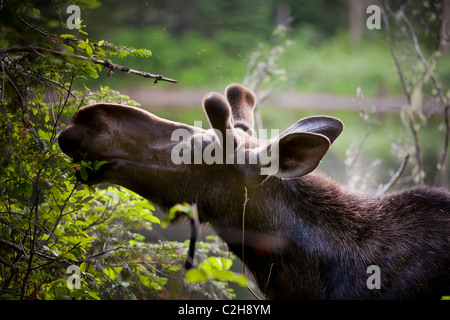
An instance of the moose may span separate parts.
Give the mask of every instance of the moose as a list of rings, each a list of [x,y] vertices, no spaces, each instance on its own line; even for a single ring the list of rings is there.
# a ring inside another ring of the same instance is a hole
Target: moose
[[[166,210],[179,203],[196,204],[200,223],[209,223],[233,253],[241,259],[263,294],[270,299],[437,299],[450,294],[450,194],[447,189],[423,186],[379,195],[369,195],[350,191],[322,173],[314,172],[331,145],[343,130],[342,121],[326,116],[315,116],[301,119],[277,136],[266,140],[253,136],[256,95],[242,84],[230,84],[223,94],[211,92],[203,100],[203,107],[211,128],[205,129],[163,119],[140,108],[110,103],[97,103],[80,108],[62,131],[58,139],[61,150],[76,162],[82,159],[108,161],[97,172],[89,172],[87,183],[92,185],[106,182],[123,186],[139,194]],[[174,163],[172,156],[176,146],[179,153],[201,151],[207,148],[223,151],[223,163],[189,162]],[[262,153],[268,154],[273,161],[278,161],[278,170],[264,173],[261,169],[269,165],[258,160]],[[172,134],[177,128],[189,132],[192,138],[183,142],[172,138]],[[374,288],[369,282],[371,266],[379,269],[379,285]],[[238,152],[245,161],[224,161]],[[180,143],[187,144],[179,149]]]

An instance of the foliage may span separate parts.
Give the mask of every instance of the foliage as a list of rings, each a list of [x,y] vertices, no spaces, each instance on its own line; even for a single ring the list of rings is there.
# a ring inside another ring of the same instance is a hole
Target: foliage
[[[243,287],[247,287],[248,281],[244,274],[234,272],[230,270],[233,263],[232,259],[227,257],[211,256],[199,263],[198,267],[187,271],[185,276],[188,283],[209,283],[214,286],[218,286],[222,287],[225,286],[227,281],[236,283]],[[179,219],[181,215],[185,215],[191,219],[197,219],[198,213],[195,205],[190,205],[186,203],[173,206],[161,223],[161,225],[166,228],[169,222]],[[226,292],[230,297],[234,297],[232,290],[228,289]],[[211,240],[215,239],[209,236],[207,239]],[[200,243],[200,247],[205,246]],[[233,258],[235,256],[229,256]]]
[[[57,136],[73,113],[83,105],[102,101],[137,105],[137,103],[106,86],[95,92],[85,87],[81,90],[73,90],[74,82],[98,77],[103,66],[96,61],[106,61],[111,57],[137,56],[145,58],[151,54],[148,49],[135,49],[91,39],[82,27],[72,35],[60,27],[65,21],[50,19],[51,15],[27,3],[6,0],[0,8],[1,32],[4,36],[1,40],[0,151],[0,299],[128,299],[179,298],[198,291],[211,297],[232,298],[232,293],[224,284],[206,288],[197,284],[192,285],[184,280],[184,272],[180,267],[187,251],[188,243],[170,242],[149,243],[138,230],[148,230],[161,221],[154,215],[154,207],[146,200],[125,189],[113,186],[89,187],[77,182],[75,166],[83,179],[93,170],[97,170],[105,163],[83,160],[75,165],[59,150]],[[226,254],[215,238],[198,244],[197,258],[201,261],[209,255],[220,256]],[[172,280],[184,289],[172,293],[167,286]],[[97,1],[72,1],[84,7],[95,6]]]
[[[186,278],[188,282],[193,283],[210,281],[214,279],[225,281],[231,281],[236,282],[240,285],[246,287],[248,282],[246,277],[242,274],[237,273],[230,271],[232,264],[232,259],[211,256],[199,264],[198,268],[194,269],[188,270],[186,274]]]

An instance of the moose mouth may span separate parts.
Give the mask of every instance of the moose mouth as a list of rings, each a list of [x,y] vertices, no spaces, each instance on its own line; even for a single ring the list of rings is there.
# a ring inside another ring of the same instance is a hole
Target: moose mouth
[[[105,161],[99,157],[95,156],[91,151],[86,150],[82,147],[83,143],[84,135],[72,127],[68,130],[63,131],[58,139],[59,146],[64,153],[71,158],[73,163],[77,180],[82,183],[90,185],[98,184],[105,181],[105,172],[113,166],[109,161]]]
[[[108,164],[103,164],[100,168],[96,168],[91,165],[88,167],[83,164],[74,161],[75,166],[74,167],[75,171],[75,175],[78,181],[85,184],[92,185],[99,184],[105,180],[105,171],[107,170]],[[88,161],[83,160],[81,161],[89,163]]]
[[[93,157],[89,157],[87,153],[76,152],[78,153],[67,154],[72,160],[73,167],[75,171],[75,175],[78,181],[84,184],[92,185],[101,183],[105,181],[105,172],[112,168],[113,164],[109,161],[99,160]]]

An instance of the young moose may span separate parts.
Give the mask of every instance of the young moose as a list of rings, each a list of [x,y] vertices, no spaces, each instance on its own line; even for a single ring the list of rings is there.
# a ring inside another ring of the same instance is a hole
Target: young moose
[[[107,182],[123,186],[145,197],[165,209],[182,202],[197,203],[200,221],[209,223],[252,273],[257,284],[267,298],[278,299],[400,299],[439,298],[450,293],[450,192],[441,189],[424,187],[378,196],[351,193],[325,176],[312,172],[343,129],[342,123],[337,119],[323,116],[311,117],[300,120],[276,137],[269,140],[261,140],[252,136],[255,95],[242,85],[232,84],[227,87],[225,96],[213,92],[204,98],[203,107],[213,130],[206,130],[163,119],[135,107],[103,103],[94,104],[81,108],[74,116],[59,137],[59,144],[63,152],[77,161],[86,158],[92,160],[104,160],[109,162],[96,172],[90,172],[87,184]],[[183,162],[176,165],[172,159],[174,147],[178,147],[182,157],[186,151],[194,153],[208,148],[223,152],[224,164]],[[278,162],[278,171],[263,174],[262,169],[270,164],[260,162],[261,154],[268,154],[272,160]],[[177,128],[189,132],[191,137],[184,148],[180,148],[180,140],[173,141],[172,134]],[[368,267],[374,265],[379,268],[380,289],[370,286]],[[244,163],[236,161],[238,153],[246,158]],[[243,216],[245,228],[243,236]]]

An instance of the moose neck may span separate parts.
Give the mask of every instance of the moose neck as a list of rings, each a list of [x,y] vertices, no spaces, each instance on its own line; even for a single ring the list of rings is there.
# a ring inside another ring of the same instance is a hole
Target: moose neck
[[[289,237],[290,229],[300,226],[301,230],[313,233],[328,230],[330,234],[338,233],[342,235],[356,232],[347,226],[370,223],[368,211],[374,212],[375,208],[370,205],[371,201],[363,196],[349,192],[332,180],[320,174],[310,174],[300,178],[288,180],[271,177],[261,185],[255,188],[248,188],[229,185],[229,189],[220,188],[220,197],[213,196],[208,198],[206,191],[200,202],[199,210],[205,209],[204,216],[210,216],[208,220],[214,226],[228,228],[232,227],[240,229],[244,226],[246,230],[251,230],[263,233],[273,233],[283,231],[283,237]],[[348,224],[348,220],[353,220]]]
[[[293,236],[292,232],[299,236],[299,232],[308,234],[309,239],[319,239],[318,235],[351,234],[351,237],[336,239],[339,244],[345,239],[351,240],[368,235],[354,234],[359,230],[365,231],[364,226],[370,224],[371,218],[377,210],[369,204],[373,202],[359,195],[350,193],[332,180],[319,174],[313,173],[296,179],[288,180],[271,177],[257,187],[247,187],[239,182],[239,177],[233,177],[233,173],[221,166],[206,173],[200,168],[182,172],[169,172],[164,167],[160,172],[153,165],[150,169],[147,165],[135,166],[124,172],[124,180],[111,182],[120,184],[134,191],[153,202],[165,210],[170,209],[173,205],[184,202],[197,204],[201,221],[210,223],[228,244],[238,246],[235,253],[239,256],[243,227],[248,234],[248,241],[257,238],[259,233],[264,237],[271,234],[273,243],[285,241]],[[361,229],[347,228],[356,225],[362,225]]]
[[[361,196],[353,195],[343,192],[342,188],[331,180],[315,174],[311,174],[298,179],[286,180],[271,177],[261,186],[255,189],[241,190],[239,195],[221,195],[224,203],[232,198],[236,200],[235,206],[219,202],[215,204],[202,200],[198,209],[204,211],[203,216],[215,210],[215,219],[210,222],[219,235],[228,245],[231,251],[239,257],[253,274],[261,290],[270,298],[272,292],[284,292],[282,284],[291,280],[281,278],[293,270],[304,273],[305,278],[320,281],[315,278],[306,276],[311,265],[322,268],[321,282],[333,268],[338,268],[339,261],[345,261],[355,256],[354,251],[361,249],[373,233],[373,223],[367,210],[377,210]],[[366,209],[362,209],[364,201],[370,205]],[[286,297],[291,293],[286,292]]]
[[[237,175],[233,175],[222,166],[217,166],[216,172],[209,170],[206,174],[200,167],[184,172],[157,172],[156,168],[138,167],[126,173],[130,186],[124,185],[165,209],[182,202],[196,203],[201,221],[210,223],[217,233],[228,245],[231,251],[238,256],[252,273],[261,290],[269,299],[273,294],[285,291],[281,284],[291,280],[282,278],[296,270],[312,281],[326,281],[329,273],[339,267],[341,261],[346,261],[355,257],[354,251],[361,249],[373,233],[375,220],[379,211],[374,201],[348,192],[330,179],[314,173],[296,179],[288,180],[271,177],[259,186],[246,188]],[[320,275],[307,275],[310,265],[321,267]],[[315,296],[320,294],[305,291],[305,296]],[[151,179],[146,174],[147,170],[153,172]],[[294,293],[286,292],[286,297]]]

